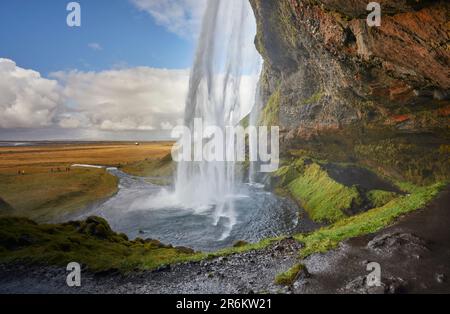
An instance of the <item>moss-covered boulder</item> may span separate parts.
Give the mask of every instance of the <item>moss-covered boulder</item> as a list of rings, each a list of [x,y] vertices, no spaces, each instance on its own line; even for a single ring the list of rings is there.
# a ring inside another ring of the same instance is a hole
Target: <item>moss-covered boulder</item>
[[[199,259],[205,256],[187,248],[175,248],[169,245],[165,245],[156,240],[148,240],[138,239],[131,241],[123,234],[118,234],[112,231],[107,221],[99,217],[90,217],[83,221],[75,221],[62,224],[40,225],[31,220],[24,218],[6,217],[8,218],[0,218],[0,263],[35,263],[62,266],[74,261],[85,265],[94,272],[112,269],[120,270],[124,272],[136,269],[154,269],[163,265]]]
[[[302,277],[306,277],[305,278],[309,276],[309,274],[305,265],[298,263],[285,272],[278,274],[275,278],[275,283],[279,285],[283,285],[288,286],[292,285],[296,281]]]

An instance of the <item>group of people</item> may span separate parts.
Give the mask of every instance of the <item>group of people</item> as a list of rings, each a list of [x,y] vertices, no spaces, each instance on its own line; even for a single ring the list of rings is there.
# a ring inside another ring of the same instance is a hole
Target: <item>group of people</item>
[[[54,168],[51,168],[51,169],[52,174],[54,172],[70,172],[71,168],[70,167],[66,167],[63,171],[62,169],[58,167],[57,169],[56,167],[56,171]]]

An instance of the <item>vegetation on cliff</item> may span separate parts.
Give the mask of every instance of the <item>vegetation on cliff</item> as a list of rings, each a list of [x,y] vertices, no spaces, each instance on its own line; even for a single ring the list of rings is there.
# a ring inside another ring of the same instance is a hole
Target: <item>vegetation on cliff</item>
[[[280,97],[280,89],[278,89],[272,94],[263,110],[263,111],[261,115],[261,119],[259,124],[263,126],[275,126],[279,125],[279,119]]]
[[[396,219],[408,213],[423,207],[434,198],[447,185],[444,183],[438,183],[424,187],[419,187],[409,184],[399,183],[403,190],[409,194],[397,197],[383,206],[375,208],[363,213],[350,217],[344,219],[336,223],[313,232],[309,234],[302,234],[294,237],[299,241],[305,244],[305,246],[300,253],[303,258],[314,253],[325,252],[331,249],[336,248],[339,243],[347,239],[376,232],[394,223]]]
[[[356,187],[347,187],[331,179],[326,172],[317,164],[312,164],[307,166],[302,174],[288,185],[288,189],[297,201],[303,206],[314,221],[321,222],[335,222],[345,217],[345,211],[347,211],[357,204],[362,202],[359,192]]]
[[[159,266],[199,258],[203,256],[185,248],[176,248],[162,244],[158,241],[137,239],[133,241],[129,241],[126,235],[113,232],[108,224],[104,219],[97,217],[90,217],[84,221],[71,222],[55,225],[40,225],[25,218],[0,218],[0,263],[31,263],[57,265],[64,266],[74,261],[87,266],[92,271],[99,271],[115,269],[121,271],[127,271],[143,269],[153,269]]]
[[[307,271],[305,265],[298,263],[297,263],[288,270],[286,272],[278,274],[275,278],[275,283],[279,285],[284,285],[288,286],[293,284],[302,274],[306,274]]]

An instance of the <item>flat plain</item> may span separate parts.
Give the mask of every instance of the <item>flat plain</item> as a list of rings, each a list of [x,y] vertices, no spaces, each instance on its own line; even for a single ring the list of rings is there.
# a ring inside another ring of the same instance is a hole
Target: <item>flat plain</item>
[[[117,178],[108,173],[105,169],[85,168],[72,168],[72,164],[86,164],[119,167],[126,171],[131,168],[134,175],[141,175],[134,165],[139,165],[139,169],[147,169],[144,165],[151,165],[169,154],[173,144],[169,142],[149,142],[136,144],[131,142],[103,142],[87,143],[53,143],[16,147],[0,147],[0,201],[0,216],[21,216],[33,219],[39,222],[48,222],[56,220],[60,217],[83,209],[90,204],[107,198],[117,192]]]

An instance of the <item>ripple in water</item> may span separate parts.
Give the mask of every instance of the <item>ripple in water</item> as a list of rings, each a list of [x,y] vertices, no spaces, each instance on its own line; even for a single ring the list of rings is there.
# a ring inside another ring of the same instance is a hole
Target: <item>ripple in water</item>
[[[120,178],[120,191],[110,199],[83,216],[96,215],[106,218],[116,232],[122,232],[126,234],[132,239],[137,237],[157,239],[165,243],[169,243],[176,246],[185,246],[204,251],[212,251],[231,246],[238,240],[243,240],[249,242],[256,242],[265,238],[289,234],[300,231],[310,231],[314,226],[308,219],[297,219],[302,211],[290,200],[278,197],[264,190],[259,186],[244,184],[238,186],[238,194],[230,195],[235,205],[236,222],[228,236],[224,239],[223,234],[228,225],[227,217],[220,217],[216,222],[214,205],[195,208],[187,207],[177,201],[174,193],[166,188],[147,183],[143,178],[130,176],[118,170],[111,169],[110,172]]]

